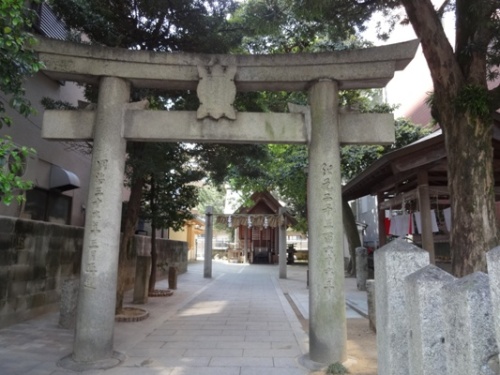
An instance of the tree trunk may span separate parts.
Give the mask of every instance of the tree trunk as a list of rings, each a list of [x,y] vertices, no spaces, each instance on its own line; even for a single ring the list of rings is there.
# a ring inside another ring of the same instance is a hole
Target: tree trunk
[[[461,128],[460,132],[446,131],[445,135],[448,157],[448,185],[450,190],[452,214],[452,225],[450,246],[452,250],[452,272],[455,276],[460,277],[478,271],[486,272],[486,264],[485,253],[497,245],[493,167],[493,152],[491,144],[492,132],[491,124],[464,118],[456,119],[453,125]]]
[[[495,216],[493,165],[493,153],[491,144],[492,130],[492,122],[485,117],[471,111],[473,103],[471,99],[459,99],[467,86],[486,90],[486,49],[476,48],[485,44],[487,18],[478,18],[470,8],[474,2],[463,0],[456,1],[457,34],[456,51],[450,45],[434,8],[430,0],[402,0],[410,21],[421,42],[423,51],[430,70],[434,86],[433,114],[443,130],[448,159],[448,183],[450,194],[452,217],[452,226],[450,242],[452,261],[452,271],[455,276],[460,277],[473,272],[486,270],[485,253],[498,244]],[[471,54],[466,49],[476,46]],[[488,6],[489,2],[484,1],[484,10]],[[479,99],[476,95],[473,100]]]
[[[153,293],[155,289],[156,280],[157,264],[157,260],[156,239],[156,228],[154,224],[152,225],[151,242],[151,269],[149,281],[149,293]]]
[[[118,274],[117,293],[117,298],[115,310],[116,314],[121,313],[123,306],[123,302],[126,286],[127,274],[124,268],[125,263],[131,251],[131,247],[133,243],[133,238],[135,234],[136,225],[139,215],[141,203],[142,191],[144,184],[144,178],[138,178],[133,183],[131,187],[129,201],[126,209],[124,226],[120,245],[119,254]]]
[[[349,247],[350,260],[347,271],[350,276],[355,277],[356,275],[356,253],[355,249],[361,246],[361,242],[359,236],[358,230],[354,214],[350,206],[347,201],[343,199],[342,203],[343,205],[343,219],[344,229],[347,239]]]
[[[151,177],[150,186],[150,198],[151,220],[151,269],[149,283],[149,292],[153,293],[155,289],[156,280],[157,264],[156,237],[156,213],[155,192],[156,188],[155,181],[154,177]]]

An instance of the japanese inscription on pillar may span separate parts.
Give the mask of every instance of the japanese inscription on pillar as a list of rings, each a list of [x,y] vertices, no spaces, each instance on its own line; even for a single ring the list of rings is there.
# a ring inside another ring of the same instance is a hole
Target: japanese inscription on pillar
[[[236,66],[224,66],[217,64],[209,66],[198,66],[198,70],[200,79],[197,88],[197,92],[200,103],[197,113],[197,118],[200,120],[206,117],[211,117],[217,120],[222,117],[225,117],[232,120],[236,120],[236,114],[233,105],[236,94],[236,87],[234,81],[236,70]]]
[[[101,231],[100,228],[102,224],[101,219],[101,213],[99,209],[103,194],[102,188],[105,182],[106,173],[105,173],[108,167],[108,160],[99,160],[97,164],[96,172],[94,176],[95,185],[94,186],[94,194],[91,202],[92,204],[92,211],[91,213],[94,219],[91,224],[88,257],[85,265],[84,266],[84,287],[95,289],[97,285],[96,278],[97,269],[96,264],[97,251],[99,242],[97,237]]]
[[[321,170],[322,170],[321,192],[323,204],[321,217],[322,215],[321,248],[321,254],[324,254],[325,274],[324,289],[332,293],[335,286],[334,276],[335,271],[335,260],[333,251],[334,233],[333,234],[334,229],[333,225],[334,209],[333,204],[334,200],[331,194],[331,190],[334,183],[333,165],[331,164],[323,163]]]

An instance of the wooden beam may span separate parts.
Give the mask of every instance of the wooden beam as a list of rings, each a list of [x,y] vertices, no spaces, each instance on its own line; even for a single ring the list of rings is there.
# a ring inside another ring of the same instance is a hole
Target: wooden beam
[[[403,194],[396,195],[396,196],[390,199],[388,199],[382,202],[379,202],[379,209],[383,209],[385,210],[401,206],[403,202],[416,199],[417,195],[417,190],[412,190]]]
[[[395,174],[417,168],[440,160],[446,157],[446,151],[443,146],[442,148],[433,149],[429,150],[423,150],[421,154],[416,158],[413,154],[405,157],[394,160],[391,165],[394,173]]]
[[[431,207],[429,196],[429,184],[427,171],[419,171],[417,178],[418,185],[417,192],[417,196],[419,204],[421,216],[421,228],[417,228],[422,235],[422,249],[429,251],[430,263],[435,265],[435,254],[433,236],[432,228]]]

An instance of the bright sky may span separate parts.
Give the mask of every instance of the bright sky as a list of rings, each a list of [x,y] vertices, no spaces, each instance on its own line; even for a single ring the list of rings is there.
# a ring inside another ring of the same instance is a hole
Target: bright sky
[[[386,99],[391,104],[399,104],[400,108],[395,113],[395,117],[405,116],[415,111],[425,100],[428,92],[432,91],[433,87],[426,61],[422,53],[421,48],[419,48],[415,57],[404,71],[396,73],[394,78],[388,85],[386,89]],[[416,38],[415,34],[411,25],[398,25],[391,35],[389,40],[385,42],[376,39],[375,23],[383,17],[379,16],[373,19],[367,31],[363,36],[368,40],[373,42],[375,45],[390,44],[411,40]],[[448,34],[452,45],[454,45],[454,18],[452,14],[447,13],[443,21],[444,27]],[[434,4],[441,4],[443,1],[435,1]],[[421,118],[425,119],[425,116]]]

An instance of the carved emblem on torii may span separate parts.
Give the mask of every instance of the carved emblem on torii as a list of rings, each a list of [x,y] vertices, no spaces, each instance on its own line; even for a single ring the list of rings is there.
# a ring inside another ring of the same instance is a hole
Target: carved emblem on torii
[[[219,64],[209,66],[198,66],[199,78],[199,82],[197,88],[197,94],[200,101],[200,105],[197,111],[197,119],[200,120],[207,117],[211,117],[217,120],[223,117],[236,121],[236,114],[233,105],[236,94],[236,86],[234,82],[234,78],[237,70],[236,66],[223,66]]]

